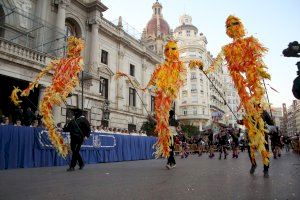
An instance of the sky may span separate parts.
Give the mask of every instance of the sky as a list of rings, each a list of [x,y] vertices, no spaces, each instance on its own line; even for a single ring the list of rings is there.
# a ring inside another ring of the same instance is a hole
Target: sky
[[[300,42],[300,0],[208,0],[159,0],[163,7],[162,13],[165,19],[173,30],[179,25],[179,17],[184,14],[189,14],[192,18],[192,24],[196,26],[206,37],[208,42],[207,49],[215,57],[223,46],[231,42],[231,39],[226,35],[225,28],[225,20],[231,14],[240,18],[244,25],[247,35],[256,37],[263,45],[269,49],[268,53],[264,56],[264,61],[272,78],[270,81],[265,82],[280,92],[278,93],[274,91],[267,85],[267,89],[271,104],[276,107],[281,107],[283,102],[289,106],[295,98],[293,97],[292,90],[293,81],[296,77],[297,69],[296,63],[300,60],[300,58],[287,58],[282,55],[282,50],[288,47],[289,42],[296,41]],[[109,9],[103,13],[104,17],[110,21],[117,20],[119,16],[131,26],[141,33],[152,16],[152,6],[155,0],[101,0]]]

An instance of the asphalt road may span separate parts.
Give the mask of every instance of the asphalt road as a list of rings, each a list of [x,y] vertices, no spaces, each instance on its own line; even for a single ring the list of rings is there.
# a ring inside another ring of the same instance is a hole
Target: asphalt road
[[[207,153],[200,157],[193,155],[184,160],[176,156],[177,165],[175,169],[169,170],[165,168],[166,160],[164,159],[109,163],[104,163],[88,165],[82,170],[76,170],[73,172],[66,172],[66,167],[58,167],[4,170],[0,171],[0,200],[29,200],[33,199],[40,200],[60,199],[67,200],[82,200],[98,199],[109,200],[120,200],[124,199],[133,200],[147,199],[151,200],[174,199],[184,200],[197,199],[209,200],[224,199],[232,200],[233,199],[268,199],[273,200],[300,199],[300,156],[293,153],[283,154],[280,159],[271,159],[270,178],[263,177],[261,160],[258,160],[258,166],[254,175],[249,175],[250,164],[246,153],[240,153],[239,159],[232,159],[231,155],[227,160],[209,159]]]

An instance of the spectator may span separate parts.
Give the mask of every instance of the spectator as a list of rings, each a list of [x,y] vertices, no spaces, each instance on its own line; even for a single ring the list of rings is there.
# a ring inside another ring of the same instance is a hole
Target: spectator
[[[26,113],[25,112],[25,117],[24,122],[26,126],[30,126],[35,118],[35,116],[30,107],[28,107]]]
[[[57,132],[61,132],[59,133],[63,132],[62,123],[60,122],[61,123],[57,123]]]
[[[13,118],[13,122],[15,122],[15,124],[18,119],[22,122],[24,122],[24,114],[23,110],[21,106],[17,106],[19,107],[15,110]]]
[[[34,127],[37,128],[38,126],[38,120],[34,119],[31,124],[30,127]]]
[[[4,117],[3,122],[2,121],[1,125],[9,125],[10,122],[8,117]]]
[[[16,119],[16,122],[14,126],[22,126],[21,121],[20,119]]]
[[[38,126],[41,126],[42,124],[42,119],[41,121],[42,117],[41,115],[40,115],[38,110],[36,110],[34,114],[36,120],[38,120]]]

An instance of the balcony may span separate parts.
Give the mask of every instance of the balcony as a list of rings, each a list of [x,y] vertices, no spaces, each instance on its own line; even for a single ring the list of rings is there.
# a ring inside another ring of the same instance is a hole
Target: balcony
[[[25,65],[24,61],[28,63],[29,65],[31,64],[35,64],[39,65],[44,66],[49,62],[50,58],[45,54],[23,46],[6,40],[4,38],[0,38],[0,57],[4,59],[11,60],[11,58],[14,58],[14,62],[21,62]]]
[[[36,16],[19,9],[20,8],[12,8],[8,7],[0,0],[0,5],[6,12],[5,16],[0,19],[0,35],[2,43],[2,49],[8,50],[8,52],[13,52],[17,53],[26,58],[30,58],[30,60],[39,61],[43,61],[43,56],[41,55],[52,57],[59,57],[65,55],[66,45],[66,39],[67,37],[64,30],[62,30],[51,24],[41,19]]]

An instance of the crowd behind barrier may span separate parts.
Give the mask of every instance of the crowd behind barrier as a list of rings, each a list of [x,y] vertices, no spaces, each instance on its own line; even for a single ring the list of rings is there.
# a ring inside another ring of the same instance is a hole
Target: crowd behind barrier
[[[25,126],[1,125],[0,128],[0,169],[24,168],[37,167],[46,167],[67,165],[70,160],[70,155],[65,159],[58,155],[48,139],[44,129]],[[155,157],[153,155],[154,151],[153,146],[156,141],[156,137],[149,137],[125,135],[124,134],[93,132],[89,138],[84,143],[80,152],[83,158],[85,163],[89,164],[93,163],[114,162],[137,160],[152,159]],[[63,133],[65,142],[69,142],[69,133]]]

